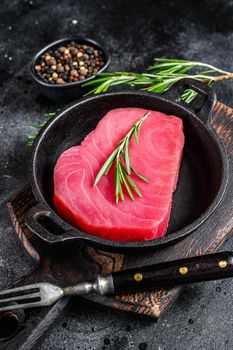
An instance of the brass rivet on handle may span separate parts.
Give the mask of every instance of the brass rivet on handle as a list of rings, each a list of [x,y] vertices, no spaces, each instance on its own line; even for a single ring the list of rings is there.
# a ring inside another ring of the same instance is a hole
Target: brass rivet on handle
[[[186,267],[180,267],[179,269],[179,273],[182,275],[186,275],[188,272],[188,268]]]
[[[225,268],[227,265],[227,261],[223,260],[221,260],[221,262],[220,260],[218,264],[220,268]]]
[[[143,279],[143,275],[140,273],[135,273],[134,276],[134,280],[138,282],[142,281]]]

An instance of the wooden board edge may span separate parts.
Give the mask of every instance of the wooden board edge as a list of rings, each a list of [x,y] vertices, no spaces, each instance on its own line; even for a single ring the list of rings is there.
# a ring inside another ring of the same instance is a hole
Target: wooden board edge
[[[6,204],[12,223],[12,224],[19,239],[22,244],[23,248],[27,251],[29,255],[32,259],[34,267],[26,274],[28,275],[32,273],[36,270],[40,263],[40,257],[39,255],[27,238],[22,229],[19,223],[16,218],[13,206],[11,202],[7,202]],[[24,278],[24,276],[23,275],[20,279],[20,280]]]

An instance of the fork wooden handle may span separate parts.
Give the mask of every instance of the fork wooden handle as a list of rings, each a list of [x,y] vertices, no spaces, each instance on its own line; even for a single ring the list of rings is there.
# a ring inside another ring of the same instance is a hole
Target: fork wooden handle
[[[218,253],[194,257],[162,263],[154,265],[138,267],[128,270],[116,272],[112,274],[114,290],[114,292],[132,292],[142,290],[154,289],[158,287],[170,287],[175,285],[205,281],[233,277],[233,252],[221,252]]]

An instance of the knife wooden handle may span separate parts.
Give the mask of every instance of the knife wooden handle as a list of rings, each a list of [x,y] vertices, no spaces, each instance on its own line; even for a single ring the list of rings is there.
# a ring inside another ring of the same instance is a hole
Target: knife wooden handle
[[[112,274],[113,282],[114,292],[132,292],[142,290],[154,289],[158,287],[171,287],[176,285],[226,278],[233,277],[233,252],[220,252],[213,254],[205,255],[166,262],[148,266],[143,266],[127,270],[116,272]]]

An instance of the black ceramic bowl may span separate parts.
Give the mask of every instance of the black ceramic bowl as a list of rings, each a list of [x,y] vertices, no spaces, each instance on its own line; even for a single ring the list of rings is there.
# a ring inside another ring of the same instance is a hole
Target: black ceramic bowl
[[[65,45],[73,41],[79,44],[83,44],[90,45],[99,50],[103,51],[103,56],[104,66],[100,69],[98,73],[100,73],[106,70],[109,64],[110,60],[110,56],[108,51],[100,44],[94,40],[88,38],[82,37],[71,37],[57,40],[48,45],[38,52],[34,57],[30,65],[30,72],[33,79],[43,94],[50,99],[56,102],[63,103],[69,102],[81,97],[91,89],[90,87],[82,87],[83,84],[90,81],[90,80],[94,79],[94,75],[84,80],[70,83],[60,84],[55,85],[53,84],[49,84],[40,79],[37,74],[34,68],[38,61],[40,56],[48,50],[53,49],[62,45]]]
[[[211,112],[216,99],[214,92],[204,85],[197,82],[182,80],[163,95],[152,93],[133,91],[126,91],[92,96],[78,101],[59,113],[56,117],[52,118],[40,132],[34,145],[31,167],[31,183],[34,194],[38,202],[36,206],[30,209],[26,215],[26,223],[40,238],[50,244],[66,244],[79,246],[86,244],[110,251],[122,251],[156,249],[175,243],[188,235],[204,222],[216,208],[223,196],[226,187],[228,175],[228,163],[225,150],[210,124]],[[177,189],[173,197],[173,206],[167,235],[162,238],[147,241],[135,242],[124,242],[108,240],[91,235],[70,225],[57,215],[53,205],[53,170],[57,160],[61,153],[70,147],[81,143],[85,136],[93,130],[101,118],[110,110],[119,107],[136,107],[161,111],[168,114],[174,114],[182,118],[184,124],[185,140],[184,154]],[[198,96],[193,103],[188,105],[180,100],[181,92],[187,88],[191,88],[198,92]]]

